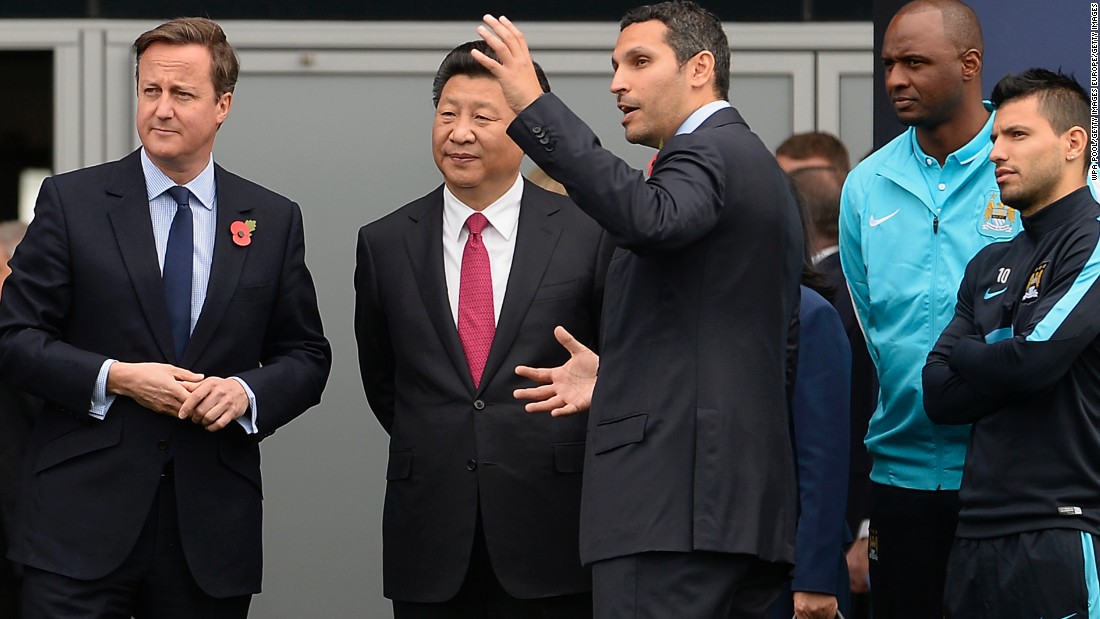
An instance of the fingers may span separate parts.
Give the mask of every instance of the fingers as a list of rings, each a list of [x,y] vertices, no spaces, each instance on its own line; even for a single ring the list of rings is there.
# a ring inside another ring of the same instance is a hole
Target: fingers
[[[194,423],[202,425],[209,431],[219,431],[242,415],[247,410],[248,402],[247,395],[237,381],[213,377],[203,381],[191,391],[187,399],[181,407],[178,415],[179,419],[189,419]]]
[[[571,416],[580,413],[581,411],[575,404],[567,404],[563,406],[555,409],[551,411],[551,417],[560,417]]]
[[[552,382],[552,369],[542,368],[534,368],[526,366],[516,366],[515,373],[520,376],[539,383],[548,383]]]
[[[487,14],[483,18],[484,25],[478,26],[477,32],[500,57],[503,63],[513,56],[524,54],[527,50],[525,38],[521,31],[506,17],[502,15],[499,19]]]
[[[543,401],[558,395],[553,385],[541,385],[537,387],[515,389],[513,393],[513,397],[520,400]]]
[[[589,348],[583,345],[562,326],[557,326],[554,331],[555,338],[571,355],[575,356],[582,353],[591,352]]]
[[[204,379],[204,375],[193,372],[192,371],[174,366],[166,366],[169,368],[174,379],[180,382],[199,382]]]

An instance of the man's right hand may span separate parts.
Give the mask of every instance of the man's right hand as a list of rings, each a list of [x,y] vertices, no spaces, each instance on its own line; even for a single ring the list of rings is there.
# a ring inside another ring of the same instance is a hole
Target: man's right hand
[[[849,570],[851,591],[855,593],[865,593],[869,591],[869,583],[868,538],[862,538],[855,541],[849,549],[846,555]]]
[[[177,416],[182,405],[204,376],[169,364],[151,363],[130,363],[116,362],[111,365],[107,379],[107,392],[131,398],[144,407],[161,414]]]

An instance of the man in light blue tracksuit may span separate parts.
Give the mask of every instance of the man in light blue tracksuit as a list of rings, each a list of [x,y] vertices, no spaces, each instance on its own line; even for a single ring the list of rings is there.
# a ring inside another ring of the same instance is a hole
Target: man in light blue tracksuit
[[[904,6],[889,24],[883,45],[886,88],[900,120],[910,128],[852,170],[843,189],[840,224],[841,261],[880,381],[880,402],[871,420],[865,443],[873,459],[869,548],[873,614],[902,619],[941,617],[944,572],[956,525],[959,489],[969,426],[933,426],[922,406],[921,371],[926,355],[951,318],[963,269],[972,256],[989,243],[1011,239],[1020,229],[1019,214],[1002,203],[989,158],[992,115],[981,99],[982,35],[975,13],[958,0],[917,0]]]

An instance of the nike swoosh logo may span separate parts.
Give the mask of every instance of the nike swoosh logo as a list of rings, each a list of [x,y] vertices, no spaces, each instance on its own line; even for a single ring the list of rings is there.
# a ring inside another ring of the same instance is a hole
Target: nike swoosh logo
[[[881,224],[890,219],[896,215],[900,212],[900,208],[892,213],[881,218],[877,219],[872,215],[869,219],[869,225],[872,227],[876,227]]]
[[[990,292],[988,288],[984,295],[984,299],[987,300],[991,299],[1003,293],[1007,290],[1007,287],[994,292]]]

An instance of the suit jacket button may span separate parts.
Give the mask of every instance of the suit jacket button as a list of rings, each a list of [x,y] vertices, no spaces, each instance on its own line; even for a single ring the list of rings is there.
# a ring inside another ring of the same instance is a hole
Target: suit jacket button
[[[550,141],[548,137],[544,135],[539,140],[540,143],[545,145],[550,143],[548,142]]]
[[[169,442],[166,440],[157,440],[157,449],[163,451],[167,450],[169,446]]]
[[[469,460],[468,460],[466,464],[466,468],[470,471],[475,471],[477,467],[477,463],[475,460],[471,459]]]
[[[479,399],[473,402],[473,405],[476,410],[483,410],[485,407],[485,402]]]
[[[542,135],[544,132],[542,127],[540,126],[536,126],[532,128],[532,132],[536,135]]]

